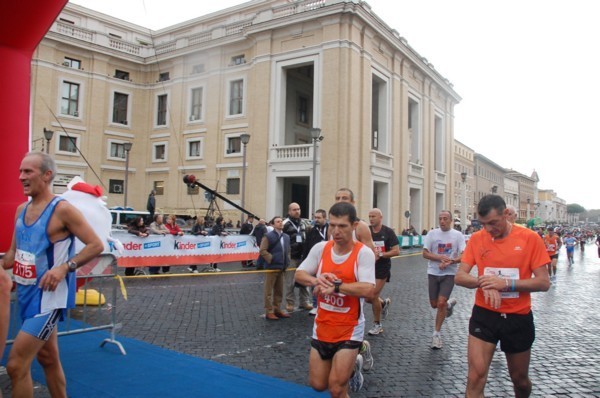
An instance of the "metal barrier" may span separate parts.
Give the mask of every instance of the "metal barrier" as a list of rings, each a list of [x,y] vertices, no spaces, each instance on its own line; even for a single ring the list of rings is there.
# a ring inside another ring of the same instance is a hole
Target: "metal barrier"
[[[116,340],[116,331],[122,326],[116,322],[117,296],[117,291],[120,285],[117,274],[117,258],[112,254],[105,252],[77,270],[77,285],[83,284],[79,290],[77,299],[78,305],[74,308],[67,311],[66,319],[58,324],[63,330],[58,331],[58,336],[70,335],[101,330],[110,330],[110,337],[105,339],[101,342],[100,347],[108,343],[116,345],[122,354],[126,356],[126,351],[121,343]],[[19,314],[18,303],[16,299],[16,291],[11,294],[11,321],[9,329],[7,344],[12,344],[20,328],[21,320]],[[112,303],[108,302],[104,291],[109,293]],[[92,288],[97,292],[91,293]]]
[[[413,247],[417,246],[419,247],[423,245],[423,236],[421,235],[414,236],[410,235],[399,235],[397,237],[401,248],[402,247]]]

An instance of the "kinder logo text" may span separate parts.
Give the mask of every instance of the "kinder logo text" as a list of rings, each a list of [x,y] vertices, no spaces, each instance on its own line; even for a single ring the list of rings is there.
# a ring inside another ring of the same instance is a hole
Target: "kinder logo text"
[[[142,250],[142,243],[128,242],[123,245],[125,250],[132,251]]]
[[[221,241],[220,246],[221,249],[235,249],[237,246],[238,245],[234,242],[227,242]]]
[[[174,249],[177,250],[192,250],[196,248],[197,244],[195,243],[189,242],[185,242],[175,241],[174,244]]]

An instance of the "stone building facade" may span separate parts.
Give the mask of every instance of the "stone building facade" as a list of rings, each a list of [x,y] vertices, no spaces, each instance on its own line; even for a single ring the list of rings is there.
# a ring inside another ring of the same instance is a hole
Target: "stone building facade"
[[[461,100],[450,82],[363,2],[344,0],[294,1],[272,0],[250,2],[154,31],[69,3],[38,47],[32,63],[32,141],[41,149],[44,127],[55,131],[49,150],[56,157],[60,171],[54,187],[59,192],[72,176],[79,175],[92,184],[104,184],[110,206],[124,205],[125,171],[127,167],[128,206],[143,210],[149,190],[157,189],[157,207],[162,211],[189,215],[204,214],[208,205],[202,190],[186,188],[181,178],[189,173],[239,204],[245,184],[245,208],[265,218],[286,213],[289,201],[300,202],[304,218],[310,215],[313,194],[316,208],[329,208],[338,187],[350,187],[355,193],[359,213],[363,218],[371,207],[381,207],[387,224],[399,230],[412,223],[418,230],[436,225],[437,211],[450,207],[453,199],[453,132],[454,106]],[[233,217],[239,213],[226,203],[218,202],[220,209]],[[322,140],[312,141],[311,128],[320,128]],[[250,135],[248,144],[241,143],[244,135]],[[246,178],[243,182],[245,152]]]

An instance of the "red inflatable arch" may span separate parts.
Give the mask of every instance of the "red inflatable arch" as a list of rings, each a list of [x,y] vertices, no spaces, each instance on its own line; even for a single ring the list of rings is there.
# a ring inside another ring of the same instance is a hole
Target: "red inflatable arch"
[[[9,248],[14,228],[14,216],[17,206],[25,200],[22,188],[18,180],[18,171],[22,157],[29,150],[30,140],[30,76],[31,60],[33,52],[67,2],[67,0],[38,0],[18,1],[10,0],[0,2],[0,75],[0,87],[3,94],[0,98],[0,118],[4,127],[0,133],[3,151],[0,157],[0,167],[2,179],[2,187],[0,197],[0,252],[5,252]]]

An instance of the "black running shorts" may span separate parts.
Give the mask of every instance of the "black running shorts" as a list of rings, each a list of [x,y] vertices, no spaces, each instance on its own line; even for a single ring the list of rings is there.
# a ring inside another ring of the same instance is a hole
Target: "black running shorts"
[[[469,324],[469,333],[473,336],[487,342],[494,344],[500,341],[502,351],[509,354],[524,352],[531,348],[535,339],[535,328],[533,315],[531,311],[527,314],[523,315],[519,314],[506,314],[493,311],[478,306],[474,306]]]
[[[311,347],[315,349],[319,354],[322,360],[331,360],[337,352],[342,349],[360,349],[362,342],[349,340],[333,343],[323,342],[312,338]]]

